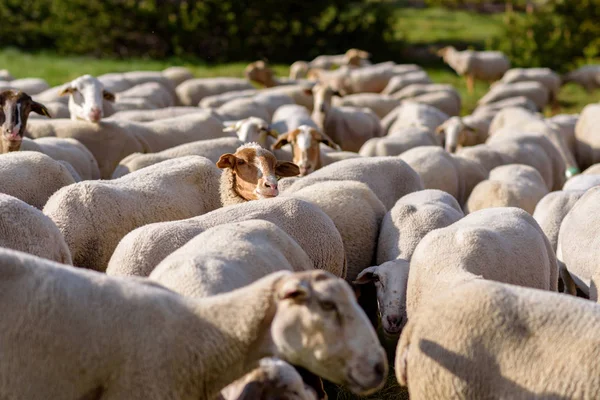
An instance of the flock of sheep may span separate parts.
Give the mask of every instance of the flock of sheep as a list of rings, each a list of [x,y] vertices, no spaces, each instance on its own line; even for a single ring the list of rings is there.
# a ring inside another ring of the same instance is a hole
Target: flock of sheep
[[[562,77],[548,69],[513,69],[501,53],[442,49],[439,55],[473,86],[474,80],[496,81],[471,114],[460,117],[461,97],[453,86],[434,84],[420,66],[369,62],[370,54],[358,49],[291,65],[291,78],[277,77],[262,60],[248,65],[243,78],[196,79],[186,68],[175,67],[159,72],[133,72],[81,77],[53,89],[40,79],[13,79],[8,71],[0,71],[0,286],[2,325],[0,344],[0,399],[326,399],[321,377],[362,395],[381,389],[388,375],[388,358],[395,361],[395,375],[413,399],[472,398],[599,398],[600,307],[597,303],[600,270],[600,104],[590,104],[578,115],[543,116],[545,106],[556,108],[562,82],[577,82],[589,90],[600,89],[600,66],[586,66]],[[395,344],[386,353],[381,341]]]

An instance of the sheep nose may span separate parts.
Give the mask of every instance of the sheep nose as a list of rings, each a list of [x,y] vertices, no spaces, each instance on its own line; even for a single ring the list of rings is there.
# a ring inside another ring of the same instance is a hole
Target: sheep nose
[[[389,325],[393,328],[398,328],[400,325],[402,321],[400,317],[398,316],[393,315],[391,316],[387,316],[387,320]]]
[[[92,108],[90,111],[89,116],[91,120],[96,121],[100,120],[102,115],[102,111],[98,108]]]
[[[278,188],[278,184],[275,182],[273,182],[265,181],[264,184],[265,187],[272,190],[277,190]]]

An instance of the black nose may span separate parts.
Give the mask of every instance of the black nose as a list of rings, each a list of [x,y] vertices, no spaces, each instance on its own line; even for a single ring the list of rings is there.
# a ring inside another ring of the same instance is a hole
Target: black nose
[[[399,317],[395,316],[387,316],[387,320],[390,326],[395,328],[399,327],[402,321],[403,320]]]
[[[375,374],[378,379],[378,380],[382,380],[384,377],[385,367],[383,362],[380,362],[375,365],[374,370]]]

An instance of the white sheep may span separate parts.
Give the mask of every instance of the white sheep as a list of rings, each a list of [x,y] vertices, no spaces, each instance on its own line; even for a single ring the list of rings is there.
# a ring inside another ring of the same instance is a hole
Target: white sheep
[[[558,96],[561,86],[561,78],[558,73],[555,72],[548,68],[514,68],[507,71],[499,82],[504,83],[512,83],[530,81],[539,82],[547,88],[550,94],[550,102],[556,105],[558,100]]]
[[[241,142],[248,143],[254,142],[266,148],[273,142],[268,142],[268,138],[277,139],[278,135],[277,131],[273,130],[269,124],[263,119],[255,117],[250,117],[234,121],[225,121],[224,123],[225,127],[224,132],[234,133]]]
[[[436,91],[419,95],[411,98],[412,101],[432,106],[436,108],[450,116],[458,116],[461,112],[461,99],[457,92],[443,90],[439,91]]]
[[[197,156],[189,156],[162,162],[114,180],[81,182],[58,191],[49,199],[44,208],[43,212],[54,221],[63,234],[73,257],[74,265],[104,272],[115,247],[128,232],[150,223],[183,219],[209,212],[220,206],[218,189],[220,174],[218,170],[210,160]]]
[[[185,81],[195,78],[193,74],[188,68],[179,66],[173,66],[167,68],[162,71],[162,75],[168,79],[171,83],[174,88],[176,87]]]
[[[360,93],[358,94],[354,94],[342,97],[333,97],[332,101],[332,105],[336,107],[342,107],[347,106],[359,108],[367,108],[374,112],[379,118],[383,118],[391,111],[395,108],[400,105],[401,101],[393,98],[391,96],[375,93]]]
[[[549,192],[542,177],[537,170],[530,166],[519,164],[509,164],[494,168],[490,172],[488,179],[481,182],[473,189],[465,206],[465,212],[474,212],[482,209],[494,207],[518,207],[533,215],[537,203]]]
[[[457,51],[453,46],[447,46],[438,51],[438,55],[442,57],[445,63],[449,65],[458,75],[467,77],[467,87],[470,94],[474,91],[475,80],[490,81],[499,80],[510,67],[510,62],[506,55],[501,52],[495,51],[471,51],[473,50]]]
[[[109,117],[105,119],[107,121],[118,120],[134,122],[150,122],[165,119],[174,118],[190,114],[199,113],[207,114],[206,110],[203,110],[197,107],[164,107],[166,108],[156,109],[151,111],[145,110],[127,110],[116,112]],[[217,113],[213,113],[214,117],[218,117]]]
[[[532,217],[521,209],[509,207],[480,210],[470,214],[449,226],[431,231],[421,240],[414,251],[410,264],[406,299],[408,322],[423,310],[427,309],[435,298],[451,291],[460,284],[477,279],[485,279],[546,290],[557,291],[559,269],[555,254],[543,231]]]
[[[139,279],[116,279],[95,272],[72,268],[14,251],[0,250],[0,263],[2,270],[1,291],[9,300],[3,302],[2,315],[10,321],[22,321],[4,329],[0,344],[4,349],[0,372],[3,377],[0,395],[31,399],[56,398],[64,397],[78,399],[103,397],[107,399],[155,400],[169,398],[211,400],[225,386],[253,369],[262,357],[273,356],[303,367],[333,382],[346,384],[356,394],[370,394],[383,385],[387,375],[387,360],[374,331],[347,284],[322,270],[294,274],[287,271],[272,274],[245,288],[200,301],[183,297],[159,285]],[[30,328],[29,335],[23,335],[22,326]],[[107,327],[114,335],[105,334]],[[73,322],[66,328],[65,320]]]
[[[400,339],[396,354],[396,375],[400,384],[408,387],[411,399],[418,400],[445,398],[512,398],[594,399],[598,397],[598,375],[596,358],[590,355],[598,353],[598,332],[600,325],[600,307],[596,304],[564,295],[483,280],[477,279],[454,288],[446,295],[435,298],[428,307],[411,317]],[[529,267],[524,262],[521,267]]]
[[[68,106],[71,120],[82,120],[96,123],[105,116],[109,116],[110,112],[105,112],[104,105],[104,101],[115,102],[115,95],[111,92],[106,90],[100,81],[96,78],[88,74],[86,74],[75,79],[63,87],[60,96],[69,95]]]
[[[176,106],[176,100],[173,92],[168,87],[156,82],[147,82],[133,87],[115,94],[115,106],[117,109],[120,102],[127,102],[131,99],[142,99],[147,109],[171,107]]]
[[[401,90],[410,85],[415,84],[429,84],[433,83],[428,75],[426,71],[418,71],[409,73],[395,76],[391,78],[387,85],[381,93],[384,94],[391,95]]]
[[[117,93],[125,91],[135,86],[154,82],[162,85],[174,94],[175,87],[171,79],[161,72],[159,71],[129,71],[131,72],[117,73],[110,73],[98,76],[99,79],[106,89],[116,94]]]
[[[489,128],[492,121],[490,118],[482,117],[473,114],[462,117],[452,117],[436,128],[436,133],[447,151],[451,153],[455,153],[459,149],[463,147],[473,146],[485,143],[488,137]]]
[[[589,94],[594,90],[600,88],[600,65],[587,65],[579,68],[564,75],[562,80],[563,84],[571,82],[581,85]]]
[[[276,198],[252,201],[216,210],[187,220],[150,224],[134,230],[124,237],[115,250],[107,269],[107,274],[132,276],[130,275],[148,276],[156,266],[167,256],[204,231],[212,227],[226,223],[238,222],[253,219],[260,219],[272,222],[293,238],[309,256],[315,268],[327,270],[337,276],[346,277],[346,263],[342,239],[334,224],[328,216],[314,204],[292,198],[280,196]]]
[[[157,265],[150,275],[150,279],[184,296],[198,298],[202,298],[228,292],[246,286],[271,273],[283,270],[294,271],[306,271],[314,269],[310,259],[298,244],[286,233],[271,222],[260,220],[249,220],[227,224],[218,225],[203,232],[169,255]]]
[[[492,103],[487,104],[478,106],[473,111],[473,115],[480,115],[485,116],[491,119],[495,116],[497,112],[504,108],[511,107],[517,107],[524,108],[532,112],[537,112],[538,110],[536,104],[528,98],[524,96],[515,96],[517,97],[512,97]]]
[[[490,88],[489,92],[480,99],[477,104],[480,106],[485,105],[503,100],[514,97],[523,96],[531,100],[536,106],[538,110],[543,110],[550,100],[550,92],[543,84],[533,81],[524,81],[526,82],[506,83],[508,84],[500,83]]]
[[[347,50],[345,54],[335,55],[319,55],[308,64],[312,67],[317,68],[329,69],[335,66],[347,65],[362,66],[369,65],[368,61],[371,56],[368,52],[358,49],[352,48]]]
[[[576,156],[581,168],[586,169],[592,165],[600,162],[600,141],[597,132],[600,125],[600,104],[588,104],[582,111],[579,119],[576,125],[575,132],[577,147]]]
[[[548,238],[554,250],[557,251],[558,238],[560,227],[564,218],[571,209],[584,193],[584,191],[555,191],[549,193],[540,200],[536,206],[533,215],[534,218],[538,223]]]
[[[387,209],[368,186],[361,182],[349,181],[326,181],[318,182],[289,194],[284,195],[308,201],[317,205],[331,218],[342,237],[347,263],[346,281],[352,282],[362,270],[371,265],[375,257],[379,228]]]
[[[363,93],[367,92],[380,93],[385,89],[391,79],[395,76],[404,75],[424,70],[420,67],[413,64],[399,65],[392,62],[386,62],[359,68],[347,69],[345,74],[342,75],[341,86],[333,86],[345,94]]]
[[[549,122],[555,126],[561,134],[566,142],[569,149],[574,156],[578,155],[576,147],[577,147],[575,135],[575,128],[577,123],[579,119],[579,114],[558,114],[546,119],[547,122]]]
[[[261,60],[248,64],[244,71],[244,76],[250,81],[258,83],[268,88],[283,85],[290,85],[302,83],[299,79],[279,78],[275,76],[275,73],[266,62]]]
[[[594,174],[587,174],[583,175],[578,175],[573,177],[566,182],[562,189],[562,190],[567,191],[585,191],[593,187],[600,185],[600,175]]]
[[[138,170],[170,159],[193,155],[205,157],[214,163],[218,161],[222,154],[227,153],[232,153],[244,143],[236,138],[230,137],[223,137],[225,138],[202,140],[184,144],[170,148],[161,152],[145,154],[141,153],[134,153],[122,159],[112,175],[112,179],[119,178],[127,174]]]
[[[294,104],[290,104],[286,105],[283,105],[277,109],[273,115],[270,127],[280,133],[284,133],[293,131],[304,125],[309,126],[314,128],[318,128],[315,122],[311,119],[311,115],[308,109],[302,105]]]
[[[36,95],[50,88],[48,84],[45,80],[38,78],[25,78],[23,79],[16,79],[9,81],[0,81],[0,91],[7,90],[11,90],[22,91],[27,93],[31,95]]]
[[[17,198],[39,209],[43,208],[49,198],[58,190],[63,187],[75,183],[75,179],[65,165],[44,154],[37,152],[22,151],[0,155],[0,193],[4,193]]]
[[[508,164],[512,162],[508,157],[499,151],[495,150],[493,147],[486,144],[482,144],[465,148],[459,149],[456,155],[464,159],[467,159],[475,162],[482,166],[488,173],[493,169],[499,166]]]
[[[176,91],[179,103],[185,106],[197,106],[202,99],[209,96],[221,94],[230,91],[244,90],[253,89],[253,86],[246,79],[236,78],[202,78],[190,79],[177,86]]]
[[[402,128],[409,127],[425,128],[430,130],[432,133],[450,117],[437,108],[425,104],[421,104],[411,101],[406,101],[386,115],[381,121],[384,133],[388,135]]]
[[[213,95],[204,97],[198,104],[198,107],[203,108],[217,108],[229,101],[240,98],[249,98],[254,96],[260,92],[256,89],[248,89],[244,90],[234,91],[229,91],[221,94]]]
[[[365,183],[377,196],[388,210],[394,205],[399,198],[409,193],[423,189],[423,182],[417,173],[403,161],[395,157],[361,157],[343,160],[322,168],[303,178],[299,179],[283,190],[286,194],[295,192],[316,182],[339,180],[351,180]]]
[[[413,148],[420,146],[439,146],[440,144],[437,137],[428,129],[421,127],[400,127],[387,135],[382,137],[369,139],[361,147],[358,153],[362,156],[366,157],[381,156],[394,156],[399,155]]]
[[[62,234],[53,222],[39,210],[14,197],[0,193],[0,247],[24,252],[64,264],[72,264],[71,254]]]

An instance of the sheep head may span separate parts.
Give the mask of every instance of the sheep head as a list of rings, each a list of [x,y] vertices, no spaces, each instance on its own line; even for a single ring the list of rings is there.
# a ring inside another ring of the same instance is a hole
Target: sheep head
[[[473,141],[471,138],[477,135],[475,129],[466,124],[460,117],[452,117],[446,121],[436,129],[436,134],[441,143],[449,153],[455,153],[460,148]]]
[[[250,81],[253,81],[261,84],[266,87],[270,87],[277,86],[275,80],[275,76],[274,71],[270,68],[266,62],[262,61],[257,61],[252,63],[251,63],[245,68],[244,73],[245,77]]]
[[[273,150],[279,149],[283,146],[289,144],[292,146],[293,156],[293,162],[300,168],[300,176],[304,176],[322,167],[321,166],[320,148],[319,144],[322,143],[336,150],[342,150],[333,140],[323,133],[313,127],[306,125],[301,125],[296,129],[287,133],[280,135],[276,143],[271,146]]]
[[[72,81],[68,85],[60,94],[61,96],[70,95],[69,100],[69,111],[72,120],[82,120],[97,123],[104,115],[103,100],[114,102],[116,98],[114,94],[104,89],[103,84],[96,78],[90,75],[84,75]]]
[[[277,304],[275,315],[271,325],[271,336],[278,356],[306,369],[333,382],[346,385],[354,392],[362,395],[371,393],[382,387],[387,375],[387,359],[374,330],[363,310],[359,306],[352,290],[346,282],[324,271],[311,271],[287,275],[279,281],[276,288]]]
[[[238,148],[234,154],[228,153],[222,155],[217,163],[217,167],[224,169],[229,168],[233,176],[233,190],[242,198],[246,200],[255,200],[275,197],[279,195],[278,184],[278,177],[286,177],[297,176],[299,173],[299,167],[290,162],[278,161],[273,154],[256,143],[249,143]]]
[[[26,129],[27,122],[30,112],[34,112],[49,117],[51,116],[45,106],[36,102],[28,95],[22,91],[6,90],[0,93],[0,123],[2,124],[1,149],[1,153],[5,153],[19,150],[21,146],[23,136]]]
[[[267,141],[269,136],[276,139],[278,138],[278,133],[270,128],[269,124],[261,118],[252,117],[251,117],[237,121],[229,121],[225,122],[225,127],[224,132],[235,133],[242,142],[247,143],[257,142],[262,147],[267,147]]]

